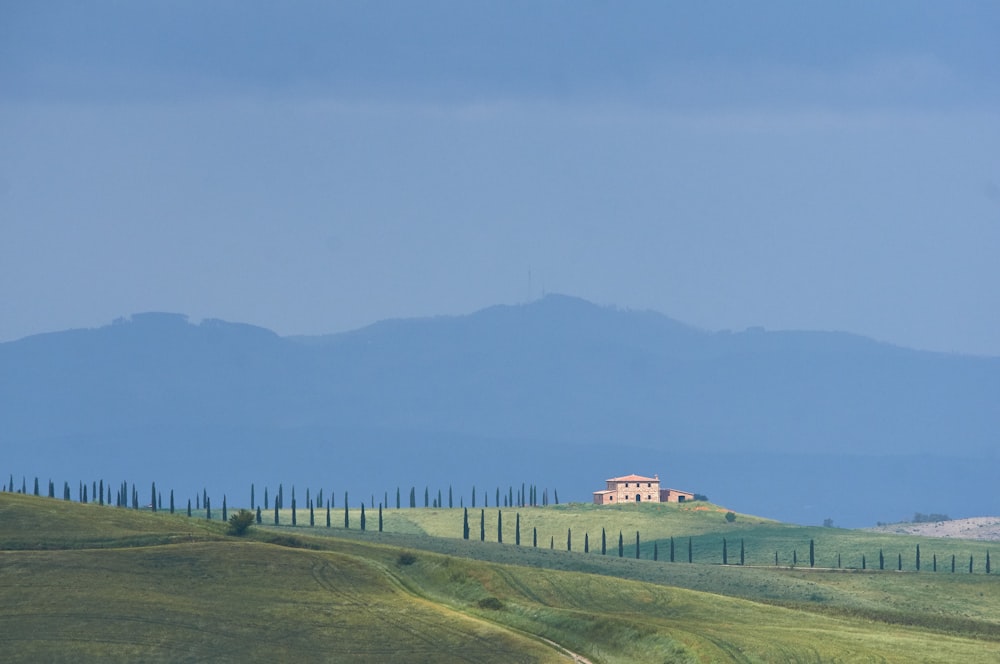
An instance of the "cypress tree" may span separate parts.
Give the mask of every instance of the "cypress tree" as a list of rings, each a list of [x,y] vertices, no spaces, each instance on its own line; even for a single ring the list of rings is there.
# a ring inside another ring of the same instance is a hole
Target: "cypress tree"
[[[809,549],[809,562],[811,568],[815,566],[815,559],[814,540],[810,538]]]
[[[88,503],[88,492],[87,485],[83,483],[83,490],[82,503]],[[22,490],[22,495],[26,495],[25,487],[23,485]]]
[[[969,573],[972,574],[973,572],[973,557],[974,556],[970,555],[969,566]]]
[[[291,501],[291,505],[292,527],[297,526],[297,501],[295,495],[294,488],[293,486],[292,493]]]
[[[498,509],[497,534],[497,543],[503,543],[502,522],[502,511]]]
[[[902,566],[901,553],[899,553],[898,556],[898,565],[897,570],[900,571],[902,570]]]
[[[255,487],[254,483],[251,483],[250,499],[250,509],[252,510],[256,508],[255,499]]]
[[[426,509],[429,505],[429,489],[426,485],[425,487],[424,502],[424,506]]]
[[[256,522],[258,525],[262,524],[262,517],[261,508],[259,504],[256,508]]]
[[[329,528],[331,527],[331,507],[329,499],[326,505],[326,527]]]
[[[104,484],[102,479],[99,483],[99,504],[104,506]],[[52,483],[50,479],[50,496],[51,498],[52,487]]]
[[[533,527],[533,547],[537,549],[537,527]]]
[[[623,546],[623,535],[621,531],[620,531],[618,543],[618,553],[620,558],[624,557],[623,556],[624,551]]]
[[[515,544],[519,547],[521,543],[520,526],[520,517],[519,513],[520,512],[516,513],[515,534]]]
[[[654,561],[658,561],[658,542],[654,541],[654,546],[653,559]]]
[[[866,557],[863,553],[862,558],[862,570],[866,570]]]
[[[169,507],[169,513],[174,515],[175,509],[174,492],[172,488],[170,492]]]
[[[65,501],[71,501],[71,494],[70,487],[68,481],[64,481],[64,487],[63,496]]]
[[[472,487],[471,501],[471,505],[474,509],[476,506],[476,490],[475,486]]]
[[[606,556],[606,536],[605,529],[606,528],[602,527],[601,542],[601,554]]]
[[[192,511],[190,497],[187,502],[187,516],[190,517],[192,516]]]
[[[363,533],[366,529],[366,519],[365,506],[363,502],[361,504],[360,526]]]
[[[210,501],[207,497],[205,502],[206,516],[206,520],[210,520],[211,518],[211,506]]]
[[[409,508],[416,508],[416,500],[415,487],[411,487],[409,502]]]
[[[880,570],[884,570],[884,558],[883,551],[880,547],[879,556],[879,568]]]
[[[723,565],[728,565],[727,544],[726,538],[723,538],[723,552],[722,550],[723,558]]]
[[[558,493],[557,489],[554,489],[554,501],[555,505],[559,505]]]
[[[485,510],[481,508],[480,532],[480,537],[481,541],[485,541]]]
[[[279,525],[279,509],[278,505],[279,505],[278,497],[276,494],[274,502],[274,513],[273,517],[274,525]]]
[[[442,509],[443,505],[442,498],[442,494],[440,489],[438,489],[437,502],[437,507]]]
[[[512,486],[509,486],[508,493],[508,502],[509,506],[513,507],[513,490]]]
[[[921,564],[920,553],[920,548],[918,543],[916,546],[916,552],[915,565],[916,571],[920,571]]]
[[[453,486],[449,485],[448,496],[448,502],[449,508],[453,508],[453,492],[452,487]]]
[[[778,551],[776,549],[774,556],[774,566],[776,566],[777,567],[779,563],[778,555]]]
[[[693,562],[693,554],[692,539],[693,538],[689,537],[688,546],[688,562],[691,563]]]
[[[309,507],[309,519],[310,527],[315,527],[314,510],[314,505],[312,500],[308,501]]]
[[[841,555],[838,551],[837,558],[837,565],[838,569],[841,568]]]
[[[740,564],[742,567],[745,563],[745,552],[744,541],[741,537],[740,548]]]
[[[933,572],[937,572],[936,554],[932,554],[932,570]]]
[[[585,532],[584,549],[584,553],[589,553],[589,533]]]
[[[550,536],[550,550],[554,550],[554,536]]]
[[[987,550],[986,555],[985,570],[986,574],[990,574],[991,572],[991,567],[990,554],[989,550]]]
[[[669,560],[671,563],[675,562],[675,545],[673,536],[671,535],[669,545]]]
[[[39,480],[37,476],[34,479],[34,485],[33,494],[34,496],[38,496],[40,495],[39,488]]]
[[[264,504],[263,506],[265,510],[269,510],[269,499],[268,490],[267,486],[265,486],[264,495]]]
[[[348,497],[347,492],[345,492],[344,509],[344,528],[347,529],[350,527],[349,524],[350,523],[349,516]]]
[[[498,486],[496,489],[495,503],[498,508],[500,505],[500,490]]]
[[[463,508],[463,539],[467,540],[469,539],[470,531],[468,519],[468,508]]]
[[[224,521],[228,521],[227,512],[227,501],[225,493],[224,495],[222,507],[222,520]]]
[[[797,550],[794,550],[793,548],[793,566],[797,565]]]
[[[400,488],[397,485],[396,494],[396,508],[397,510],[401,508]]]
[[[953,554],[951,558],[951,573],[955,574],[956,566],[956,558],[954,554]]]
[[[636,559],[640,559],[640,539],[639,532],[637,529],[636,534],[635,555]]]
[[[567,551],[572,551],[572,542],[571,529],[568,529],[567,536]]]
[[[382,503],[380,503],[378,507],[378,532],[383,532],[383,520]]]

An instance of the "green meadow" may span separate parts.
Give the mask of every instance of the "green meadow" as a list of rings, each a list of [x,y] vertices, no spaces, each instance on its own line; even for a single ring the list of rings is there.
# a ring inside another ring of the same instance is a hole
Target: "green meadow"
[[[334,510],[328,529],[324,512],[310,528],[307,511],[299,510],[297,526],[254,526],[245,537],[231,537],[220,520],[138,511],[4,493],[0,497],[0,648],[3,661],[174,661],[525,662],[572,661],[609,662],[996,662],[1000,656],[1000,580],[983,567],[989,543],[792,526],[740,514],[730,523],[723,509],[706,503],[612,507],[569,505],[502,510],[503,544],[497,542],[497,508],[484,510],[486,541],[479,541],[479,510],[469,510],[470,541],[462,539],[462,510],[421,508],[383,511],[383,532],[377,532],[377,510],[367,510],[367,531],[360,532],[360,512],[351,510],[351,529],[343,529],[343,511]],[[746,565],[721,565],[722,538],[726,538],[730,564],[738,561],[740,539],[744,541]],[[887,564],[885,572],[871,569],[881,547]],[[607,554],[600,555],[600,528],[607,532]],[[808,564],[809,539],[815,544],[816,567]],[[676,563],[667,562],[670,537],[674,538]],[[517,513],[521,521],[521,546],[515,545]],[[915,571],[915,550],[921,548],[921,571]],[[639,560],[635,556],[635,531],[640,533]],[[623,536],[623,557],[618,557],[618,532]],[[868,570],[859,570],[861,554],[868,558]],[[903,572],[896,571],[897,555],[904,556]],[[959,560],[955,574],[950,571],[951,554]],[[686,562],[689,537],[694,563]],[[936,554],[939,571],[929,571]],[[800,564],[789,564],[794,549]],[[292,522],[286,509],[280,521]]]

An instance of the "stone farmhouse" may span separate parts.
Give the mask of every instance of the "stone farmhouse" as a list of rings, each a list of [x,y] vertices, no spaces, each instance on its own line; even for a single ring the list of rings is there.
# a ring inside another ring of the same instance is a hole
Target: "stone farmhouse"
[[[603,505],[638,502],[683,502],[695,499],[693,493],[668,488],[662,489],[658,475],[647,477],[634,474],[625,476],[606,479],[606,489],[593,492],[594,504]]]

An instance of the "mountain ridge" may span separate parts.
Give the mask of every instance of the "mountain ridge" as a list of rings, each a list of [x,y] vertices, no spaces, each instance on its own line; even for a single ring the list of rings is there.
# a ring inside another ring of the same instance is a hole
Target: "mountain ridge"
[[[320,337],[283,337],[258,326],[207,319],[195,324],[182,314],[140,313],[102,328],[51,333],[0,344],[0,437],[13,468],[38,467],[44,460],[67,456],[67,467],[104,472],[86,450],[101,450],[122,468],[148,466],[165,448],[182,459],[205,454],[219,464],[238,454],[247,458],[231,462],[248,475],[277,470],[289,477],[312,459],[331,459],[331,473],[370,474],[375,456],[381,473],[407,483],[406,473],[445,479],[467,473],[502,448],[511,455],[479,472],[491,482],[513,481],[530,472],[572,483],[570,494],[584,500],[610,472],[667,464],[693,477],[667,480],[703,493],[753,494],[760,501],[770,485],[779,494],[805,489],[813,458],[854,458],[892,474],[892,458],[954,458],[954,463],[931,462],[941,473],[916,479],[918,462],[895,485],[900,501],[926,499],[928,481],[960,493],[968,459],[981,459],[996,469],[995,431],[999,431],[1000,359],[914,351],[843,332],[709,332],[656,313],[599,306],[570,296],[550,296],[526,304],[489,307],[467,315],[381,321],[357,330]],[[848,477],[827,491],[856,494],[857,511],[869,489]],[[902,510],[963,513],[954,506],[919,504]],[[774,461],[741,480],[739,471],[764,458]],[[832,497],[821,502],[835,516],[845,505]],[[868,483],[881,481],[878,474],[856,473]],[[870,521],[897,519],[899,515],[876,513]],[[781,518],[802,519],[801,511],[789,510]],[[278,461],[263,462],[275,448],[281,450]],[[744,511],[768,512],[727,500]]]

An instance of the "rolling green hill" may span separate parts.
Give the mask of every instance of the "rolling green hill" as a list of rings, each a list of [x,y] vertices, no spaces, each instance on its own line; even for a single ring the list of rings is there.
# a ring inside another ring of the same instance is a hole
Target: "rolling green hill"
[[[529,547],[505,543],[464,541],[445,531],[456,520],[461,533],[461,510],[391,510],[385,516],[386,532],[300,527],[255,527],[247,538],[227,537],[222,522],[88,505],[3,493],[0,500],[0,646],[4,661],[402,661],[570,661],[569,650],[592,662],[940,661],[993,662],[1000,651],[1000,580],[977,569],[977,574],[820,571],[796,568],[722,566],[709,561],[676,564],[617,556],[617,529],[638,529],[663,543],[663,536],[735,537],[771,542],[787,528],[789,542],[815,533],[741,515],[729,525],[715,509],[624,509],[618,514],[579,505],[523,510],[524,523],[540,530],[592,529],[600,521],[616,525],[614,555]],[[835,544],[868,547],[865,538],[909,546],[926,540],[824,529]],[[974,542],[950,543],[970,549]]]

